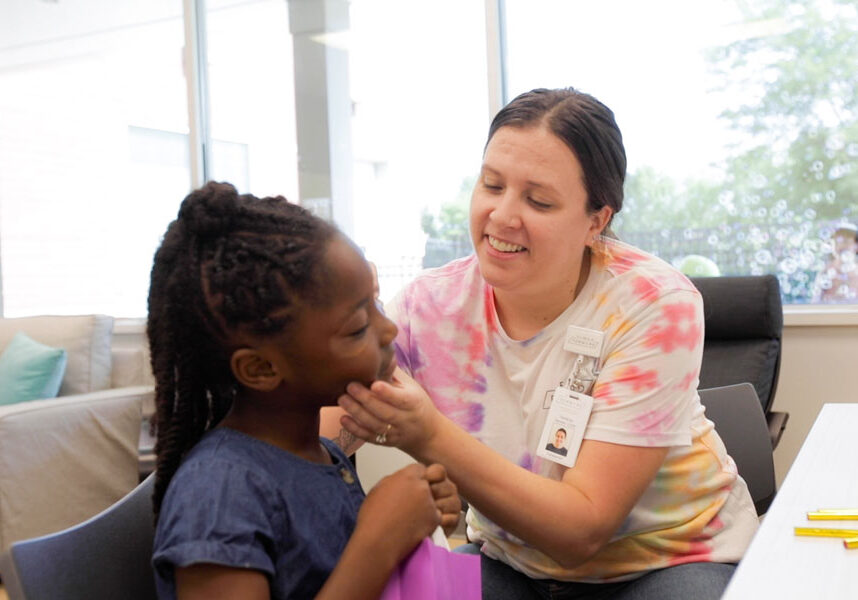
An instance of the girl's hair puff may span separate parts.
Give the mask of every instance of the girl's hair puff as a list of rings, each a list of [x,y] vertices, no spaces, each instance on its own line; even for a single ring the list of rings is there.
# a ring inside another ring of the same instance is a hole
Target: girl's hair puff
[[[324,252],[336,228],[280,196],[260,199],[248,194],[240,195],[231,184],[212,182],[186,196],[175,221],[170,224],[154,257],[148,303],[147,333],[151,354],[151,363],[156,382],[156,477],[153,501],[157,516],[167,487],[187,451],[226,415],[239,388],[230,368],[230,356],[238,345],[239,336],[265,337],[288,329],[304,303],[321,301]]]

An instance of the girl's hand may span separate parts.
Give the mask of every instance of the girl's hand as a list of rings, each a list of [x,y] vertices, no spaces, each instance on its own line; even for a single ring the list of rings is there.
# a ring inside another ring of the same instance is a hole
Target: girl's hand
[[[354,536],[364,538],[368,550],[378,552],[396,564],[410,552],[424,538],[431,534],[442,521],[442,512],[433,497],[432,484],[423,465],[416,463],[407,466],[380,480],[368,494],[359,512]],[[437,480],[437,472],[432,471],[433,478]]]
[[[462,507],[457,487],[447,476],[446,470],[441,464],[435,463],[427,466],[425,475],[430,487],[436,506],[442,515],[440,524],[446,536],[451,535],[457,527]]]
[[[439,525],[442,518],[431,491],[426,468],[420,464],[412,464],[382,479],[368,494],[359,511],[355,528],[336,566],[318,594],[315,600],[338,600],[344,598],[380,598],[388,580],[400,562]],[[263,583],[268,581],[259,573]],[[432,473],[433,481],[438,473]],[[235,593],[234,597],[245,597]]]
[[[342,417],[340,421],[343,427],[355,436],[375,444],[395,446],[413,455],[419,455],[420,451],[433,437],[442,417],[427,394],[418,383],[397,367],[391,383],[375,381],[369,389],[359,383],[353,382],[348,385],[347,392],[338,399],[338,404],[349,414]]]

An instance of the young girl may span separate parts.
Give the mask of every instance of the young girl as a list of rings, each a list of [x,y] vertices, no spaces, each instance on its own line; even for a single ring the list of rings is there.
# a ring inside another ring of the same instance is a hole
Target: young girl
[[[156,389],[158,437],[154,507],[158,519],[153,560],[161,598],[378,598],[395,566],[437,525],[454,526],[459,510],[459,496],[440,465],[412,465],[381,481],[365,498],[352,465],[339,447],[318,435],[321,407],[333,405],[349,381],[389,380],[396,365],[392,343],[397,330],[376,305],[371,268],[351,242],[330,225],[281,197],[259,199],[238,193],[230,184],[210,183],[186,197],[175,221],[170,225],[155,258],[151,276],[148,331]]]

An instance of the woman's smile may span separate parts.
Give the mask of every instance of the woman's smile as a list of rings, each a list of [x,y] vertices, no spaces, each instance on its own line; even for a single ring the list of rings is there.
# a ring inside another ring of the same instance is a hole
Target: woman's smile
[[[508,253],[514,253],[523,252],[528,249],[523,246],[501,240],[488,234],[486,237],[490,246],[499,252]]]

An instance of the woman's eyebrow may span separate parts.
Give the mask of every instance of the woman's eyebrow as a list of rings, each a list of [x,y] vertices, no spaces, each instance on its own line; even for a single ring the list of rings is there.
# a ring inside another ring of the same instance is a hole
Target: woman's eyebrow
[[[552,194],[558,194],[559,190],[555,187],[553,185],[532,180],[526,180],[525,183],[530,187],[540,189]],[[497,176],[503,176],[499,171],[484,163],[481,169],[481,174],[488,173]]]
[[[531,187],[540,189],[552,194],[557,194],[558,190],[551,184],[543,183],[531,180],[527,180],[526,183]]]

